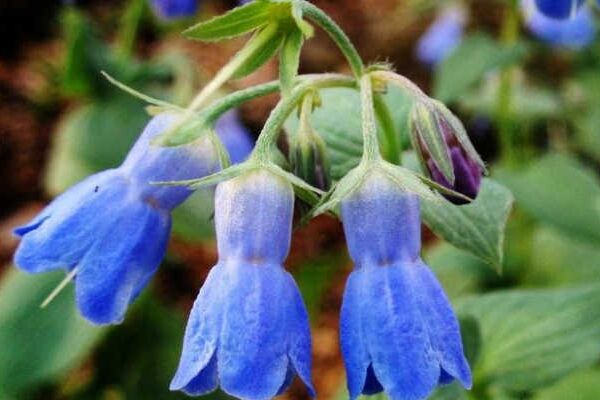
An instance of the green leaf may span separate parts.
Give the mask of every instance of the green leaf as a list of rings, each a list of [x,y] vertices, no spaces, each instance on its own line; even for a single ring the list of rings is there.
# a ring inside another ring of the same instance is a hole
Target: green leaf
[[[327,291],[335,282],[335,278],[338,277],[341,270],[340,266],[344,261],[340,256],[340,252],[336,252],[313,259],[306,262],[294,269],[294,276],[300,290],[306,306],[307,311],[312,322],[316,322],[322,302]]]
[[[600,242],[600,185],[598,179],[594,173],[572,157],[558,154],[549,154],[533,163],[527,170],[514,173],[507,171],[498,171],[497,178],[512,190],[519,206],[526,212],[540,221],[555,227],[572,236],[595,243]]]
[[[279,73],[280,83],[284,96],[290,93],[293,87],[295,78],[296,78],[300,61],[300,54],[304,40],[302,32],[297,27],[289,32],[284,41],[280,56]]]
[[[282,5],[276,5],[268,1],[256,0],[234,9],[222,15],[213,18],[207,21],[201,22],[187,29],[183,33],[187,38],[192,39],[206,41],[215,41],[233,38],[262,27],[271,21],[273,18],[275,10],[282,7]]]
[[[456,248],[446,242],[441,242],[435,246],[428,248],[424,254],[424,260],[433,270],[445,289],[449,297],[453,299],[469,294],[473,294],[479,291],[482,285],[482,281],[487,277],[487,273],[495,274],[488,269],[486,269],[483,261],[467,252]]]
[[[567,399],[588,400],[595,400],[600,399],[600,371],[597,369],[585,369],[571,374],[565,378],[553,385],[543,389],[533,396],[532,400],[563,400]]]
[[[518,43],[514,46],[506,47],[497,42],[493,38],[481,33],[476,33],[466,38],[452,54],[440,64],[436,71],[434,86],[434,97],[444,102],[450,102],[455,100],[483,78],[488,73],[493,70],[502,68],[521,61],[527,54],[527,47],[522,43]],[[466,64],[465,60],[470,60]]]
[[[233,78],[238,79],[248,75],[255,71],[267,62],[278,51],[284,40],[286,34],[277,33],[268,40],[262,40],[258,46],[253,49],[252,56],[247,58],[235,71]],[[258,32],[256,37],[262,33]]]
[[[541,227],[534,232],[532,240],[531,260],[525,271],[521,282],[528,286],[560,286],[596,282],[600,281],[600,249],[595,245],[587,241],[572,237],[564,233],[548,227]]]
[[[439,386],[429,399],[430,400],[468,400],[469,398],[466,391],[456,381],[448,385]]]
[[[514,79],[512,80],[511,99],[512,104],[511,111],[511,117],[521,122],[525,123],[541,119],[553,119],[560,115],[564,110],[564,106],[561,101],[560,94],[555,90],[551,88],[535,85],[525,79],[526,74],[514,74]],[[475,114],[484,115],[492,117],[496,111],[500,85],[500,80],[498,75],[491,79],[486,79],[481,86],[462,95],[459,100],[461,108],[470,114]]]
[[[534,390],[552,383],[578,368],[590,365],[600,357],[600,285],[588,285],[579,287],[566,289],[526,290],[510,290],[468,298],[458,306],[458,314],[462,317],[472,317],[476,319],[481,333],[481,348],[475,368],[474,382],[487,382],[491,385],[515,392]]]
[[[13,268],[6,272],[0,284],[0,363],[0,397],[14,395],[26,390],[30,390],[42,383],[48,383],[60,377],[83,361],[106,330],[91,325],[79,316],[74,300],[73,285],[69,286],[44,309],[40,309],[40,304],[64,277],[63,273],[51,273],[34,276],[28,275]]]
[[[74,110],[64,116],[58,127],[50,152],[49,163],[46,173],[46,187],[50,194],[56,195],[62,192],[91,173],[118,166],[125,156],[148,120],[142,104],[138,100],[126,95],[120,95],[105,101],[100,101]]]
[[[478,257],[497,269],[501,271],[503,256],[503,244],[505,227],[513,202],[513,198],[509,190],[497,183],[489,179],[484,179],[480,192],[476,200],[467,205],[457,206],[447,201],[433,203],[426,201],[422,202],[422,213],[425,223],[439,236],[460,249],[465,250]]]
[[[172,211],[173,221],[173,226],[172,230],[175,235],[188,241],[197,242],[205,240],[214,236],[214,228],[212,219],[214,211],[214,188],[204,188],[196,191],[183,203]]]

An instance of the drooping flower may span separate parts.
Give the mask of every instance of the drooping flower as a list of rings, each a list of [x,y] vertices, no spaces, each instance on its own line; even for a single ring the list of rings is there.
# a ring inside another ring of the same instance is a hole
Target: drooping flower
[[[536,6],[540,13],[549,18],[558,19],[567,19],[572,17],[577,14],[578,11],[583,4],[585,0],[534,0]]]
[[[596,35],[597,30],[594,18],[591,11],[588,6],[583,6],[568,19],[557,19],[546,16],[535,7],[532,0],[523,0],[522,7],[525,17],[527,27],[536,37],[554,47],[578,50],[586,47],[592,43]]]
[[[404,192],[385,175],[376,171],[368,175],[356,191],[342,202],[342,218],[350,255],[356,265],[347,282],[341,313],[341,344],[347,375],[350,398],[355,399],[361,394],[372,394],[384,391],[392,400],[424,400],[438,384],[446,384],[457,378],[466,389],[471,387],[471,372],[463,351],[458,322],[446,295],[432,272],[420,257],[420,224],[418,199],[415,195]]]
[[[457,7],[451,7],[440,12],[433,23],[418,41],[417,46],[417,58],[423,63],[434,66],[438,64],[450,55],[455,48],[459,45],[462,40],[466,19],[464,11]]]
[[[158,16],[164,19],[174,19],[188,17],[195,15],[198,9],[198,0],[151,0],[152,8]]]
[[[171,390],[181,390],[190,395],[199,395],[214,391],[219,384],[225,392],[242,399],[270,399],[287,388],[297,373],[314,397],[314,391],[311,381],[311,342],[307,314],[298,289],[291,275],[283,269],[282,264],[289,251],[294,199],[293,189],[288,182],[268,171],[255,170],[218,185],[215,197],[215,216],[219,261],[209,274],[192,309],[186,330],[180,364],[171,384]]]
[[[411,140],[422,167],[434,181],[448,189],[473,199],[478,196],[484,169],[484,165],[465,132],[461,122],[442,105],[438,103],[430,103],[416,102],[411,115]],[[444,195],[448,200],[456,204],[466,204],[465,199],[450,195]]]
[[[83,316],[95,324],[121,323],[129,305],[146,285],[156,270],[164,255],[171,226],[171,210],[185,200],[192,192],[187,187],[152,185],[152,181],[167,181],[189,179],[203,176],[219,170],[220,166],[213,142],[207,135],[188,145],[168,148],[151,145],[150,140],[168,127],[175,117],[171,114],[161,114],[150,121],[120,167],[92,175],[53,200],[42,212],[29,223],[14,230],[22,239],[14,256],[15,264],[25,272],[38,273],[59,269],[70,271],[74,276],[78,306]]]

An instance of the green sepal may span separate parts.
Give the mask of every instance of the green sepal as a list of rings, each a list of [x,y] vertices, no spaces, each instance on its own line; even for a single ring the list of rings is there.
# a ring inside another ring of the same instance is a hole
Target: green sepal
[[[449,183],[453,185],[455,178],[452,163],[446,142],[434,108],[428,103],[421,101],[416,101],[410,113],[410,120],[411,126],[410,133],[410,137],[413,147],[417,153],[424,172],[428,170],[425,159],[423,155],[423,151],[427,151],[432,160]]]
[[[178,106],[162,100],[152,97],[134,89],[127,85],[119,81],[104,71],[100,71],[104,78],[105,78],[112,84],[123,91],[152,105],[160,107],[164,110],[177,110],[181,111],[183,109]]]
[[[217,157],[218,157],[221,169],[225,169],[231,166],[231,162],[229,154],[226,149],[213,127],[208,133],[209,138],[215,149],[217,153]]]
[[[201,178],[187,180],[173,181],[164,181],[150,182],[154,185],[173,186],[186,186],[194,190],[200,189],[200,188],[213,186],[223,181],[228,180],[240,175],[244,172],[256,168],[256,165],[250,167],[245,163],[234,165],[212,174]]]
[[[194,117],[189,119],[182,124],[178,122],[173,123],[172,127],[166,129],[151,141],[152,144],[165,147],[173,147],[189,143],[197,139],[208,132],[211,128],[211,124],[204,118],[200,117]]]
[[[441,201],[441,197],[435,192],[429,188],[427,184],[423,182],[424,178],[403,167],[398,166],[382,160],[371,162],[362,162],[339,181],[326,201],[316,207],[312,214],[315,216],[328,211],[333,211],[346,197],[351,196],[371,173],[377,170],[382,173],[402,189],[401,190],[415,194],[424,200],[435,202]]]
[[[286,180],[296,188],[301,190],[318,194],[322,196],[325,192],[320,189],[315,187],[311,185],[289,172],[283,169],[277,165],[273,163],[267,163],[262,166],[267,169],[271,172],[277,175]]]
[[[432,104],[436,107],[436,111],[438,112],[440,117],[445,119],[451,127],[455,136],[462,147],[467,153],[483,170],[486,175],[488,172],[485,164],[471,142],[464,126],[460,120],[446,107],[444,103],[434,99],[431,99]]]
[[[312,25],[303,19],[303,11],[301,5],[297,2],[292,2],[292,16],[298,28],[302,33],[304,37],[308,39],[314,37],[314,29]]]
[[[368,170],[365,164],[362,163],[353,169],[334,185],[326,197],[322,204],[316,206],[314,210],[310,214],[313,216],[317,216],[323,213],[330,211],[334,212],[340,202],[345,198],[349,196],[360,186],[367,174]]]
[[[236,8],[224,14],[203,22],[201,22],[185,30],[182,34],[190,39],[206,41],[216,41],[234,38],[260,28],[266,25],[273,20],[276,15],[275,8],[281,8],[283,5],[278,5],[266,0],[256,0]]]
[[[376,164],[386,175],[404,191],[412,193],[427,201],[438,202],[442,199],[435,191],[431,190],[429,185],[433,182],[423,176],[417,174],[406,168],[392,164],[386,161],[381,161]],[[436,186],[436,190],[438,185],[434,183]]]
[[[285,37],[280,55],[279,74],[281,88],[283,95],[288,95],[293,88],[295,80],[297,76],[300,60],[300,54],[304,39],[302,31],[298,28],[294,27],[290,31]]]

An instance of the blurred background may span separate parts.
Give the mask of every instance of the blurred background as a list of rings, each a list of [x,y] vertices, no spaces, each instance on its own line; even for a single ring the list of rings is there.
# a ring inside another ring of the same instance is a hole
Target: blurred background
[[[313,0],[343,27],[367,62],[388,62],[429,94],[445,102],[459,116],[490,169],[491,177],[511,190],[515,201],[509,218],[511,195],[503,189],[489,199],[491,221],[474,228],[482,231],[506,224],[506,238],[499,232],[486,232],[495,239],[471,253],[440,240],[426,228],[424,256],[442,282],[460,315],[465,345],[475,376],[475,388],[468,394],[451,384],[433,395],[438,399],[475,399],[596,400],[600,398],[600,45],[596,32],[600,15],[593,0],[566,22],[539,16],[529,3],[509,0]],[[243,45],[243,39],[216,44],[186,41],[179,33],[187,26],[238,5],[235,0],[199,0],[193,16],[169,19],[145,0],[95,0],[81,1],[1,0],[0,5],[0,399],[174,399],[186,397],[167,388],[178,361],[187,312],[217,255],[211,227],[210,192],[198,193],[177,210],[169,252],[153,282],[131,308],[123,325],[103,328],[91,326],[77,315],[70,287],[43,310],[38,306],[62,278],[61,272],[32,277],[17,271],[10,262],[18,242],[10,230],[32,218],[48,201],[85,176],[118,165],[148,119],[143,103],[110,85],[99,73],[102,69],[133,88],[182,105]],[[292,250],[286,264],[297,280],[309,311],[313,331],[314,381],[321,399],[347,399],[338,338],[338,318],[345,278],[351,269],[339,221],[323,215],[294,231]],[[302,51],[301,72],[350,72],[341,55],[324,33],[318,31]],[[254,138],[278,97],[274,95],[252,101],[239,109],[238,118]],[[359,111],[334,105],[314,125],[319,132],[337,123],[354,130],[350,116]],[[272,61],[250,76],[230,83],[226,90],[235,90],[277,78],[277,63]],[[297,382],[280,398],[307,399],[305,389]],[[406,109],[392,109],[399,133],[406,134]],[[220,392],[207,398],[229,398]]]

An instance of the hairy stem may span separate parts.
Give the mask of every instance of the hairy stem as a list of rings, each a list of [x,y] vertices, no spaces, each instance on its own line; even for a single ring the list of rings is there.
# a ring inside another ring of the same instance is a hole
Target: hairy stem
[[[355,47],[342,29],[325,13],[320,9],[307,1],[303,0],[301,5],[304,15],[317,24],[326,31],[342,52],[347,60],[356,78],[360,78],[363,74],[364,70],[364,65],[362,60]]]
[[[377,129],[374,108],[373,92],[371,78],[370,74],[365,74],[360,81],[361,105],[362,131],[363,135],[363,161],[374,161],[381,158],[377,134]]]
[[[260,162],[267,162],[271,159],[272,151],[285,121],[308,91],[328,87],[356,87],[356,81],[352,78],[341,75],[332,74],[316,75],[314,78],[300,84],[291,92],[289,96],[281,100],[273,110],[265,123],[256,143],[255,148],[252,154],[252,158]]]

